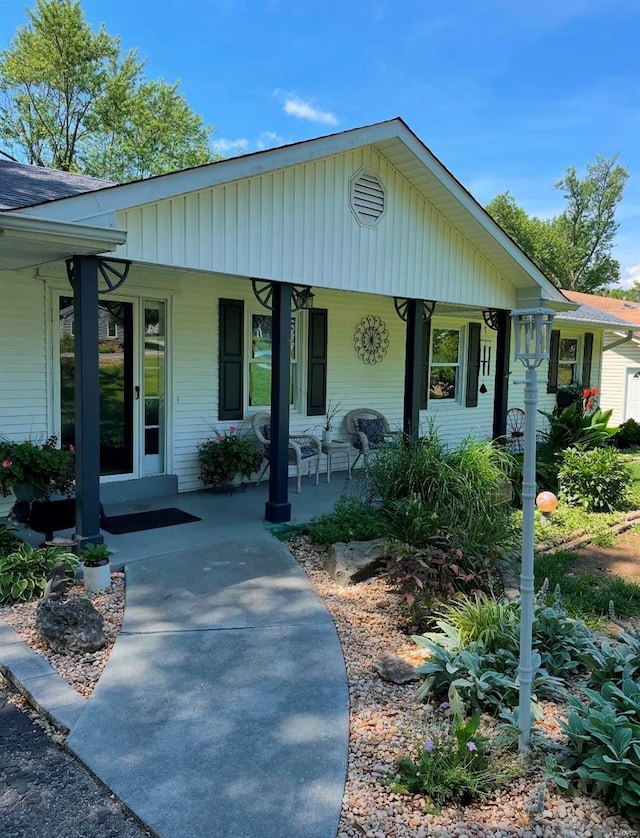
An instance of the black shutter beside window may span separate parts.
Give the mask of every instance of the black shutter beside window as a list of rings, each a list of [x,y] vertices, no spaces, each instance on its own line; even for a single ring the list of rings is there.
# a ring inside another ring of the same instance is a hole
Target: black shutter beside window
[[[585,333],[584,338],[583,367],[582,365],[582,380],[581,382],[583,387],[590,387],[591,381],[591,376],[592,360],[594,336],[593,333]]]
[[[558,364],[559,358],[560,330],[552,330],[551,334],[550,349],[550,354],[548,370],[547,393],[556,393],[558,389]]]
[[[477,407],[478,403],[478,390],[480,367],[480,349],[481,327],[479,323],[470,322],[468,325],[468,340],[466,394],[465,407]]]
[[[243,300],[220,299],[219,304],[219,407],[218,416],[220,420],[242,419],[244,410],[243,382],[244,362],[244,304]]]
[[[316,416],[325,414],[326,410],[327,386],[327,357],[328,335],[328,313],[326,309],[310,309],[308,324],[308,369],[307,392],[307,416]]]
[[[425,320],[423,326],[423,336],[422,375],[422,381],[420,399],[420,410],[426,410],[428,406],[429,376],[430,372],[430,358],[431,320]]]

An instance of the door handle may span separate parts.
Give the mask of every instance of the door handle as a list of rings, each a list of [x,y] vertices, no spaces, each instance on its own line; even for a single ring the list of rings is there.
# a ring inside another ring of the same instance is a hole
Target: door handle
[[[135,399],[138,400],[139,400],[140,396],[140,386],[136,385],[134,388],[135,394]]]

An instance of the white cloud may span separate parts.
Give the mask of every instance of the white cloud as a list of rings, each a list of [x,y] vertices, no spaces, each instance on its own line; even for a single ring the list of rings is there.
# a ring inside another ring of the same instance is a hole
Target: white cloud
[[[640,282],[640,264],[637,264],[626,267],[623,272],[620,283],[623,288],[630,288],[635,284]]]
[[[279,146],[286,144],[287,140],[273,131],[263,131],[259,136],[255,143],[256,148],[258,151]]]
[[[275,90],[274,95],[283,101],[283,108],[286,113],[299,119],[303,119],[318,123],[330,125],[337,125],[339,121],[334,113],[318,109],[309,101],[305,101],[294,94],[285,92],[280,90]]]
[[[247,153],[251,142],[245,138],[232,139],[226,138],[217,138],[213,140],[212,145],[214,152],[224,156],[237,156]]]

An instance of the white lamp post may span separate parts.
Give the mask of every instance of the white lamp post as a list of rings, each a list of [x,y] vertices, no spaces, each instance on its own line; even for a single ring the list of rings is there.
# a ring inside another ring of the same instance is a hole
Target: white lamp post
[[[524,397],[525,413],[523,480],[522,495],[523,524],[522,529],[521,579],[520,583],[521,605],[520,652],[519,663],[519,716],[520,732],[519,747],[521,751],[527,751],[529,745],[531,728],[531,700],[533,675],[532,664],[532,638],[534,587],[534,519],[536,488],[536,415],[538,396],[537,367],[545,360],[549,359],[551,328],[554,315],[553,310],[542,308],[516,310],[511,313],[515,339],[515,358],[523,363],[526,369]]]

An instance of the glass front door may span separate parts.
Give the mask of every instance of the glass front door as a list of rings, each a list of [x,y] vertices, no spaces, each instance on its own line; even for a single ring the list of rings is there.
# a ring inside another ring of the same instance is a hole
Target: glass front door
[[[142,304],[100,299],[99,306],[100,459],[101,475],[146,475],[162,473],[165,467],[164,441],[165,431],[165,389],[166,306],[164,302],[146,301]],[[61,441],[63,445],[75,445],[75,338],[73,332],[73,297],[59,297],[59,356]],[[141,353],[136,352],[135,346],[143,348]]]

